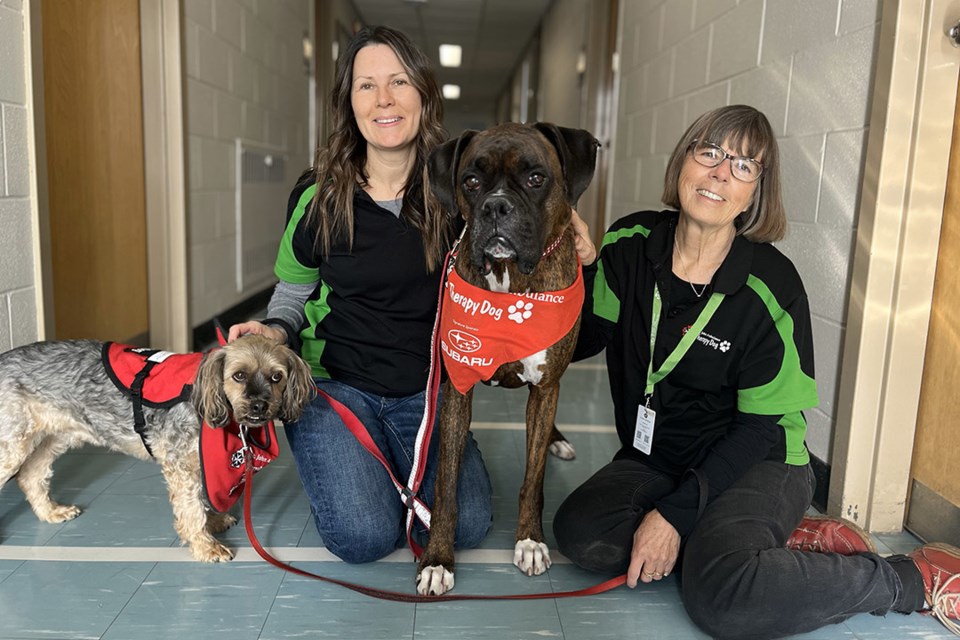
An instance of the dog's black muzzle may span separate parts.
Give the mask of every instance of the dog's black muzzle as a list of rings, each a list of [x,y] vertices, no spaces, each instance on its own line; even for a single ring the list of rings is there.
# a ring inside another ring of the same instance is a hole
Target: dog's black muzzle
[[[509,197],[502,195],[492,195],[483,200],[474,217],[473,248],[472,254],[474,265],[483,275],[490,273],[493,263],[500,262],[514,261],[522,273],[529,274],[535,269],[540,256],[538,252],[528,250],[537,246],[531,217],[524,207],[518,205]]]

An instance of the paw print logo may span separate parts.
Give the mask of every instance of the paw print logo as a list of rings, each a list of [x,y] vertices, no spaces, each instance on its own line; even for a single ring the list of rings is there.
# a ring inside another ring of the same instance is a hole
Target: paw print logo
[[[518,301],[517,303],[513,304],[508,307],[508,317],[516,322],[516,323],[521,324],[532,316],[532,312],[533,304],[529,302]]]
[[[727,352],[731,347],[731,343],[728,341],[724,340],[719,344],[719,348],[721,352]]]

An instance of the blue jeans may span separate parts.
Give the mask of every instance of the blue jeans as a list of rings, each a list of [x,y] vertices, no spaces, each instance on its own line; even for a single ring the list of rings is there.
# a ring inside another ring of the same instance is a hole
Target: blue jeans
[[[864,612],[883,615],[892,610],[905,611],[902,581],[892,564],[876,554],[866,553],[854,556],[787,550],[784,545],[810,505],[816,483],[811,468],[768,461],[753,465],[740,480],[707,505],[703,515],[681,548],[680,577],[683,603],[692,620],[714,638],[776,638],[810,631]],[[580,567],[608,573],[623,573],[629,565],[633,532],[657,499],[673,491],[673,479],[634,460],[615,460],[604,467],[565,500],[553,520],[559,550]]]
[[[324,398],[318,395],[306,408],[300,420],[284,426],[303,486],[309,499],[316,527],[328,550],[346,562],[359,563],[374,561],[406,545],[406,509],[385,468],[355,438]],[[367,393],[335,381],[319,378],[315,380],[319,389],[349,407],[368,430],[373,440],[390,464],[394,476],[405,485],[411,472],[417,433],[422,419],[425,396],[423,392],[408,397],[390,398]],[[492,524],[491,483],[479,449],[471,434],[463,453],[458,488],[458,521],[454,541],[458,548],[470,548],[480,544]],[[419,496],[428,506],[433,504],[440,430],[435,424]],[[426,530],[415,526],[421,543]]]

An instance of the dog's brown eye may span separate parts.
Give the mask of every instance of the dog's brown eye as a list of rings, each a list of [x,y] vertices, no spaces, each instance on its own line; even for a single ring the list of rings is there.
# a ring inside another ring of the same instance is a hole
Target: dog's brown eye
[[[247,378],[246,374],[241,371],[237,371],[239,372],[234,373],[232,377],[236,382],[241,383],[245,382]]]
[[[473,176],[470,176],[464,179],[463,184],[464,188],[472,191],[477,189],[480,187],[480,183],[479,179]]]
[[[541,174],[537,173],[533,173],[528,177],[527,182],[527,186],[533,188],[538,188],[542,186],[545,181],[545,177]]]
[[[272,383],[276,384],[282,381],[283,377],[282,373],[276,372],[272,374],[270,379]]]

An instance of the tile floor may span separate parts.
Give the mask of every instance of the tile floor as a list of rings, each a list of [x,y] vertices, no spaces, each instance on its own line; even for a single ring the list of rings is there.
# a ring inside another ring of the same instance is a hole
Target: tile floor
[[[58,525],[39,523],[12,482],[0,490],[0,639],[55,638],[121,640],[227,638],[231,640],[297,638],[453,640],[459,638],[510,640],[692,639],[705,638],[686,618],[674,578],[633,590],[621,588],[593,597],[512,602],[468,602],[408,604],[377,600],[339,587],[283,572],[258,559],[240,525],[221,536],[239,552],[236,561],[219,565],[198,565],[178,543],[163,481],[155,465],[95,449],[82,449],[61,458],[52,484],[55,498],[81,505],[85,511],[77,520]],[[523,392],[481,388],[476,392],[475,431],[491,474],[495,492],[495,526],[481,548],[459,554],[456,592],[483,594],[524,593],[573,590],[599,583],[603,577],[582,572],[560,558],[543,577],[525,578],[511,565],[514,523],[523,456]],[[313,527],[289,452],[256,477],[253,506],[256,531],[264,545],[281,558],[318,574],[386,589],[414,593],[414,567],[409,552],[402,550],[382,561],[364,566],[345,565],[326,553]],[[562,498],[612,455],[616,447],[602,362],[574,364],[565,377],[558,422],[578,451],[574,462],[549,461],[547,473],[544,519],[547,526]],[[809,640],[919,638],[941,640],[953,637],[930,617],[890,615],[885,618],[864,615],[801,637]],[[910,535],[877,536],[882,552],[906,552],[917,543]]]

